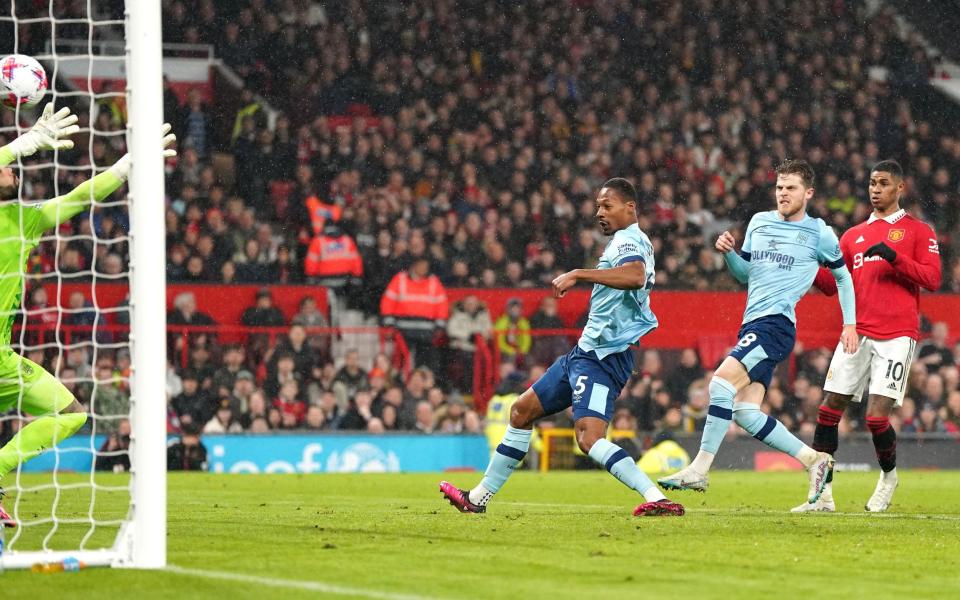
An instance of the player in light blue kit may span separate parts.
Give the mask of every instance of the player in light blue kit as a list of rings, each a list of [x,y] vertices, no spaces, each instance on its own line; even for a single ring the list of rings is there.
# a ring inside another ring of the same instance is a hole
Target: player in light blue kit
[[[598,194],[596,216],[604,235],[614,234],[604,251],[596,269],[579,269],[563,274],[553,281],[554,296],[561,297],[579,281],[593,284],[588,321],[578,343],[570,353],[557,359],[542,377],[523,393],[511,409],[510,424],[501,442],[493,453],[488,467],[480,484],[467,492],[445,481],[440,483],[441,493],[461,512],[483,513],[490,498],[497,493],[528,451],[534,421],[573,406],[577,442],[581,449],[623,483],[643,495],[646,501],[634,509],[634,516],[683,515],[684,507],[667,499],[626,452],[605,438],[614,402],[627,382],[634,366],[634,358],[629,346],[658,325],[650,306],[649,294],[654,282],[654,261],[652,244],[637,224],[637,199],[633,185],[625,179],[615,178],[606,182]]]
[[[819,498],[833,463],[832,455],[813,450],[792,434],[777,420],[761,412],[760,406],[776,365],[790,355],[796,339],[795,305],[810,287],[821,264],[830,268],[837,282],[843,319],[841,342],[846,353],[854,353],[859,343],[856,328],[855,299],[852,280],[843,260],[836,234],[820,219],[806,215],[807,203],[813,195],[814,172],[803,160],[786,160],[777,169],[776,193],[777,210],[755,214],[746,230],[741,252],[734,252],[734,237],[728,232],[722,233],[716,244],[732,274],[742,283],[748,283],[748,297],[738,343],[716,371],[709,385],[710,405],[699,452],[689,467],[658,481],[664,489],[707,491],[709,469],[732,420],[760,441],[799,460],[808,470],[810,481],[808,502],[813,503]]]

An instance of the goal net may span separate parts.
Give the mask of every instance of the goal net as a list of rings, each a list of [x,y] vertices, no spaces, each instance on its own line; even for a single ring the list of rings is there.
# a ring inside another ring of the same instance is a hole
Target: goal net
[[[135,0],[103,2],[11,2],[0,12],[1,54],[30,54],[44,65],[50,83],[45,98],[33,109],[0,113],[0,133],[7,144],[32,125],[47,102],[70,107],[80,119],[74,150],[37,153],[10,166],[20,174],[20,213],[68,191],[107,168],[128,151],[133,165],[129,182],[88,211],[47,231],[25,259],[20,309],[14,314],[11,350],[43,366],[66,386],[89,413],[85,427],[0,479],[6,495],[3,503],[18,525],[7,529],[1,562],[4,568],[28,568],[37,563],[76,559],[90,566],[164,567],[166,558],[165,292],[163,164],[158,152],[163,111],[159,0]],[[21,396],[0,418],[0,445],[36,417],[25,410]]]

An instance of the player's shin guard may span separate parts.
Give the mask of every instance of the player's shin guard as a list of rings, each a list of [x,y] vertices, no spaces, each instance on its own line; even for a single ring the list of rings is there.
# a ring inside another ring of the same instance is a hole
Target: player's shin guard
[[[31,459],[38,455],[45,449],[53,447],[61,441],[72,435],[83,426],[87,418],[87,413],[62,413],[40,417],[23,427],[0,451],[0,478],[4,477],[20,463]]]
[[[718,451],[723,439],[727,432],[733,415],[732,411],[736,389],[728,381],[714,376],[709,385],[710,403],[701,441],[701,450],[708,452],[715,455]]]
[[[470,501],[481,506],[485,505],[489,498],[499,490],[516,467],[524,458],[528,450],[532,433],[532,430],[516,429],[509,425],[501,442],[497,447],[492,455],[484,476],[479,485],[470,492]]]
[[[843,414],[843,410],[837,410],[825,405],[821,405],[818,410],[817,423],[814,436],[813,449],[817,451],[835,455],[838,445],[838,426]]]
[[[867,427],[872,434],[873,441],[879,464],[883,472],[887,473],[893,470],[896,466],[896,434],[894,430],[890,425],[889,417],[866,417]]]
[[[776,419],[761,412],[758,406],[751,403],[739,402],[734,405],[733,412],[736,423],[758,440],[775,449],[797,457],[805,446],[802,441],[792,434]]]
[[[626,451],[605,439],[599,439],[590,449],[589,456],[597,463],[602,466],[615,477],[628,487],[642,494],[646,501],[650,502],[665,499],[663,495],[644,472],[640,469],[635,461],[628,455]]]

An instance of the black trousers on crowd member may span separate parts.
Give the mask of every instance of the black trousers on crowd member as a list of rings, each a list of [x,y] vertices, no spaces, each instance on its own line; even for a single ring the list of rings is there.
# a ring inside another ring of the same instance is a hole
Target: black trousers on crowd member
[[[434,374],[438,374],[438,357],[437,348],[434,343],[434,335],[432,331],[422,330],[407,330],[401,329],[400,332],[411,354],[411,362],[414,367],[428,367]]]

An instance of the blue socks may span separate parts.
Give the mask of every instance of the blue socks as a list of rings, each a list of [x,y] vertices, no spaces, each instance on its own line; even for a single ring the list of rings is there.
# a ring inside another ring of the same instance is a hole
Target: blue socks
[[[628,487],[642,494],[647,502],[651,502],[665,499],[665,497],[629,455],[626,451],[605,439],[600,439],[590,448],[589,456],[597,463],[604,467],[614,476]]]
[[[761,412],[758,406],[750,403],[739,402],[734,405],[733,411],[735,422],[754,437],[772,448],[799,458],[799,454],[806,445],[786,429],[784,425],[776,419]]]
[[[707,473],[727,431],[731,420],[735,420],[737,424],[757,439],[772,448],[788,454],[792,456],[808,467],[816,461],[817,453],[792,434],[776,419],[761,412],[758,405],[746,402],[734,402],[737,391],[730,383],[723,379],[714,376],[709,384],[710,404],[707,418],[702,436],[700,451],[691,463],[691,468],[702,474]]]
[[[714,376],[710,382],[709,387],[710,403],[701,441],[701,449],[714,455],[717,453],[733,417],[733,410],[734,401],[737,391],[730,383],[723,379]]]
[[[470,492],[470,501],[479,505],[485,505],[492,495],[497,493],[519,463],[524,459],[529,447],[532,431],[519,429],[508,426],[501,443],[497,447],[492,455],[484,476],[479,485]]]

